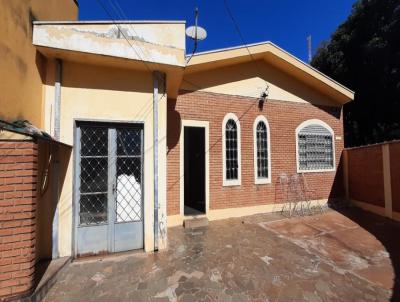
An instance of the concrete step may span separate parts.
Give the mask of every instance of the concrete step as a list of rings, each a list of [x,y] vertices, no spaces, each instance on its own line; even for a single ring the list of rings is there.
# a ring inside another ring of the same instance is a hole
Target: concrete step
[[[194,218],[185,219],[183,225],[186,228],[195,228],[204,227],[208,226],[208,222],[209,222],[208,218],[204,217],[192,217]]]

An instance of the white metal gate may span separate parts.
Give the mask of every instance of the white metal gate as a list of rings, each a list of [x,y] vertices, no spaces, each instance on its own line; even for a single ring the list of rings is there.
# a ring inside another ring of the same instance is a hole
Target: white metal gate
[[[77,148],[76,161],[76,218],[76,254],[79,255],[115,252],[143,248],[143,124],[132,124],[78,123],[76,131],[76,144]]]

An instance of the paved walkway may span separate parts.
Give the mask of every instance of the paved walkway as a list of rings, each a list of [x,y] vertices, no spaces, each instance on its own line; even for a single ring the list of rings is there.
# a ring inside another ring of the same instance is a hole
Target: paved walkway
[[[261,215],[211,222],[207,228],[190,230],[179,227],[169,229],[169,250],[155,254],[136,253],[74,262],[61,273],[57,282],[45,298],[46,302],[67,301],[270,301],[389,301],[397,301],[399,286],[394,287],[395,274],[399,275],[400,244],[399,237],[400,225],[356,209],[350,209],[341,214],[332,210],[317,216],[285,219],[277,215]]]

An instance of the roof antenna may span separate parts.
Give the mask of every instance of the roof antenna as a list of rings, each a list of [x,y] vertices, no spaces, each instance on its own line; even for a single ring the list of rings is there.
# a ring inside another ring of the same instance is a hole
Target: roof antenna
[[[312,37],[310,34],[307,38],[308,50],[308,63],[310,64],[312,60]]]
[[[198,42],[199,41],[205,40],[207,36],[207,33],[205,29],[199,26],[198,25],[198,9],[196,6],[195,11],[195,26],[191,26],[186,29],[186,35],[190,38],[194,40],[194,48],[192,53],[186,63],[188,64],[191,59],[196,51],[197,50]]]

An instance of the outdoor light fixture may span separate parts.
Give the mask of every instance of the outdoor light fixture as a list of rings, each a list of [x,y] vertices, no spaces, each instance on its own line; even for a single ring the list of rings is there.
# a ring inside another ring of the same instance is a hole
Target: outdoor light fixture
[[[269,95],[269,85],[267,85],[265,89],[266,90],[263,90],[260,97],[260,101],[265,102],[266,102]]]
[[[269,85],[267,84],[265,89],[261,92],[258,105],[259,109],[262,110],[263,108],[264,103],[267,101],[269,94]]]

